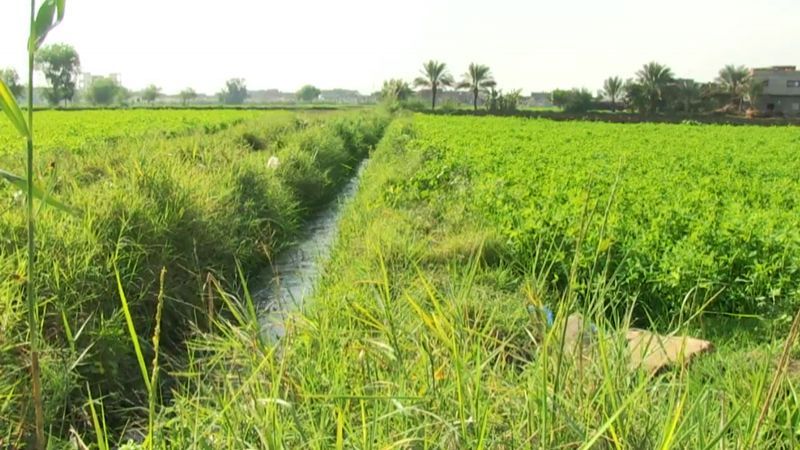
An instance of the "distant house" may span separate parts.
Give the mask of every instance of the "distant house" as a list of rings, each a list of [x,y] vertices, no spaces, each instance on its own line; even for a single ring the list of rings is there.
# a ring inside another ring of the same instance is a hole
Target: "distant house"
[[[78,90],[84,90],[91,86],[94,81],[105,77],[101,75],[96,75],[86,72],[82,72],[77,80],[77,86],[76,86]],[[121,85],[121,75],[118,73],[110,73],[107,77],[111,79],[117,83],[117,84]]]
[[[752,69],[751,74],[755,81],[760,81],[764,86],[763,91],[759,97],[757,97],[755,106],[762,111],[778,113],[779,112],[788,115],[800,115],[800,73],[795,66],[772,66],[774,67]]]
[[[552,101],[551,92],[533,92],[530,94],[530,98],[529,102],[530,106],[549,107],[553,106]]]

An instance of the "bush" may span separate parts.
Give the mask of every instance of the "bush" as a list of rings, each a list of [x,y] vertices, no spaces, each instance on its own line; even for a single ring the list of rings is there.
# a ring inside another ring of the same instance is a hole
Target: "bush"
[[[560,90],[553,91],[552,96],[552,100],[553,104],[562,108],[565,112],[572,113],[585,113],[592,109],[593,105],[593,96],[587,89],[583,88],[582,89]]]

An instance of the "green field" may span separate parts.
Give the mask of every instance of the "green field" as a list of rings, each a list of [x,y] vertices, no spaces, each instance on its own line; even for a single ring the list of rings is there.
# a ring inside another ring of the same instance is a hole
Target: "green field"
[[[66,149],[75,153],[93,145],[106,143],[110,140],[135,139],[150,135],[173,136],[200,131],[211,133],[241,122],[269,114],[282,114],[247,110],[118,110],[114,111],[92,110],[75,112],[46,110],[37,112],[35,128],[36,140],[39,151]],[[20,141],[11,124],[6,121],[0,121],[0,154],[12,152],[22,154],[19,150],[24,142]]]
[[[800,160],[797,128],[570,122],[508,118],[397,114],[393,119],[377,111],[309,112],[206,111],[96,111],[40,114],[43,152],[36,178],[48,192],[81,211],[76,218],[46,207],[38,212],[40,310],[46,346],[43,361],[47,421],[53,447],[68,446],[71,426],[86,443],[122,442],[149,429],[157,448],[791,448],[800,444],[800,398],[796,394],[798,368],[792,348],[786,373],[775,369],[791,319],[800,304]],[[369,154],[359,191],[345,209],[334,248],[315,293],[290,317],[282,341],[268,340],[243,282],[296,240],[301,223],[329,200]],[[20,444],[30,437],[25,312],[20,281],[24,276],[24,222],[15,186],[2,185],[0,270],[11,275],[0,281],[0,443]],[[690,334],[713,341],[717,350],[689,365],[652,376],[628,368],[621,331],[630,326]],[[585,359],[560,352],[560,324],[572,312],[581,312],[595,324],[592,352]],[[159,383],[147,390],[140,366],[152,372],[155,332],[159,331]],[[141,353],[132,344],[119,290],[125,292]],[[545,304],[557,312],[555,327],[544,328],[536,309]],[[21,172],[21,152],[1,156],[2,168]],[[154,321],[159,303],[164,307],[160,331]],[[281,162],[277,169],[266,164],[272,155]],[[77,130],[66,140],[58,130]]]
[[[775,365],[786,326],[783,316],[797,305],[797,182],[796,130],[709,126],[623,125],[488,118],[415,117],[396,119],[370,162],[359,193],[344,216],[336,249],[315,297],[296,315],[280,348],[256,344],[255,325],[221,325],[222,338],[207,336],[196,343],[192,367],[175,407],[178,418],[163,432],[182,446],[195,442],[232,447],[299,448],[790,448],[798,444],[797,368],[775,378]],[[687,332],[714,341],[716,352],[697,361],[687,370],[672,370],[654,378],[628,370],[618,333],[634,321],[640,326]],[[585,361],[558,357],[559,324],[545,332],[528,307],[545,303],[564,314],[580,310],[596,324],[597,354]],[[767,403],[767,386],[776,379],[775,396]],[[770,406],[766,417],[758,418],[763,404]]]
[[[141,414],[125,412],[147,404],[147,397],[121,301],[120,289],[126,293],[131,322],[142,338],[142,357],[152,362],[155,314],[159,301],[163,303],[163,326],[160,336],[164,396],[175,379],[167,374],[185,367],[185,339],[211,323],[210,313],[224,308],[222,299],[215,303],[208,297],[216,287],[235,291],[241,287],[240,278],[263,271],[269,256],[290,245],[304,219],[331,197],[380,138],[387,120],[378,114],[211,111],[88,111],[37,114],[42,148],[35,173],[44,191],[78,211],[74,215],[52,208],[37,208],[37,243],[39,312],[45,344],[42,362],[46,419],[55,438],[68,436],[70,425],[85,430],[86,398],[102,398],[109,427],[119,431]],[[0,342],[0,443],[16,445],[29,437],[27,414],[30,398],[27,355],[19,350],[27,340],[26,309],[22,296],[25,274],[25,221],[18,187],[4,182],[0,187],[0,232],[4,237],[0,249]],[[4,138],[21,150],[2,154],[0,168],[23,174],[21,142],[4,127]],[[268,167],[269,157],[279,158],[279,167]]]

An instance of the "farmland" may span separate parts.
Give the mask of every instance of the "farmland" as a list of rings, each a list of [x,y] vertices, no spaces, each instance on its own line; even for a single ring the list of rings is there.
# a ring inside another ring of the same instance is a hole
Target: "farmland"
[[[67,445],[71,427],[87,442],[139,440],[147,432],[158,448],[581,448],[716,448],[788,448],[798,444],[797,368],[794,360],[767,401],[783,337],[800,300],[799,134],[795,128],[703,125],[619,124],[398,113],[393,119],[383,112],[310,112],[204,111],[41,112],[42,156],[37,177],[46,191],[81,212],[76,217],[48,207],[38,211],[41,310],[45,404],[52,442]],[[358,192],[345,209],[334,248],[314,294],[289,315],[281,341],[266,339],[246,281],[296,240],[303,222],[330,199],[369,154]],[[20,300],[25,237],[15,186],[0,186],[6,205],[0,218],[2,283],[0,367],[0,442],[20,443],[25,438],[26,382],[24,307]],[[629,370],[618,332],[630,326],[687,333],[713,340],[717,350],[688,367],[654,375]],[[596,356],[586,360],[563,357],[557,346],[559,325],[568,313],[580,311],[595,324]],[[544,304],[556,311],[556,327],[545,328],[535,311]],[[21,158],[9,151],[0,158],[3,168],[21,172]],[[162,373],[158,383],[142,381],[147,371]],[[58,130],[73,127],[71,138],[60,136]]]
[[[54,436],[67,436],[69,426],[82,427],[86,397],[103,398],[109,426],[119,430],[126,424],[124,409],[135,408],[147,397],[137,363],[142,357],[152,361],[154,349],[143,339],[143,350],[133,346],[128,326],[143,336],[154,336],[156,305],[165,325],[159,336],[164,370],[179,370],[184,359],[183,342],[201,326],[207,329],[218,306],[204,294],[217,288],[238,291],[241,278],[263,270],[269,256],[290,244],[303,220],[348,180],[356,165],[378,141],[387,119],[379,114],[204,111],[42,113],[37,134],[44,141],[37,179],[44,191],[68,205],[75,213],[44,207],[37,212],[37,259],[43,263],[37,277],[44,348],[42,363],[46,415]],[[26,341],[25,305],[19,300],[24,277],[25,225],[18,188],[6,182],[0,188],[3,205],[0,215],[0,269],[5,275],[0,283],[0,409],[1,442],[16,443],[27,436],[24,419],[30,397],[24,381],[28,368],[19,346]],[[21,174],[21,152],[7,152],[0,158],[4,169]],[[63,140],[61,126],[75,134]],[[274,157],[280,164],[268,166],[268,160]]]
[[[195,341],[192,368],[174,405],[177,417],[163,432],[180,445],[348,448],[407,446],[414,448],[694,448],[787,448],[797,445],[796,367],[777,379],[774,401],[766,401],[788,313],[798,304],[797,162],[795,129],[676,125],[623,125],[415,115],[395,120],[369,163],[359,192],[342,219],[339,240],[315,296],[294,317],[280,348],[258,344],[256,324],[245,321],[219,325],[222,338],[206,336]],[[618,346],[619,330],[631,325],[686,332],[714,340],[717,350],[684,370],[669,371],[654,378],[629,369]],[[579,310],[593,319],[599,355],[589,361],[562,359],[551,343],[559,332],[545,331],[529,307],[548,304],[562,314]],[[758,417],[763,404],[770,406],[764,420]]]
[[[210,133],[241,122],[245,120],[263,116],[264,112],[241,110],[164,110],[160,111],[134,110],[105,111],[101,110],[90,110],[78,112],[48,110],[37,113],[36,136],[40,150],[67,149],[72,152],[78,152],[91,145],[104,143],[110,140],[141,138],[146,135],[156,135],[173,136],[202,130]],[[10,123],[3,120],[0,124],[0,154],[18,151],[20,143]]]

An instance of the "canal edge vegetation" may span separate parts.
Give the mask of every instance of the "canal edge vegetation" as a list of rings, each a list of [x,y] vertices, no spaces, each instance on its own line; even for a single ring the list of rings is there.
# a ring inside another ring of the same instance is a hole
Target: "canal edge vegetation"
[[[269,258],[291,243],[303,219],[332,198],[379,139],[390,116],[377,112],[294,112],[253,113],[251,118],[178,133],[140,135],[136,138],[88,141],[78,153],[57,148],[49,149],[33,169],[45,184],[50,199],[55,196],[82,213],[70,215],[51,207],[37,211],[38,243],[35,260],[46,261],[39,274],[38,329],[42,329],[43,416],[47,435],[56,442],[68,437],[73,426],[80,435],[93,423],[93,415],[110,430],[124,430],[130,422],[151,414],[138,412],[140,406],[161,402],[175,381],[172,374],[184,366],[184,340],[194,332],[191,323],[209,325],[225,306],[223,298],[211,301],[213,289],[239,290],[244,279],[266,267]],[[20,274],[2,283],[4,302],[1,314],[9,341],[3,343],[0,418],[1,442],[16,445],[27,442],[31,435],[29,376],[25,376],[27,353],[13,350],[27,340],[19,320],[29,309],[14,300],[21,292],[23,273],[17,266],[25,258],[16,238],[3,244],[7,272]],[[13,208],[3,211],[3,235],[19,237],[26,224]],[[2,155],[2,166],[16,171],[20,163],[12,154]],[[2,191],[12,198],[16,185],[0,186]]]

